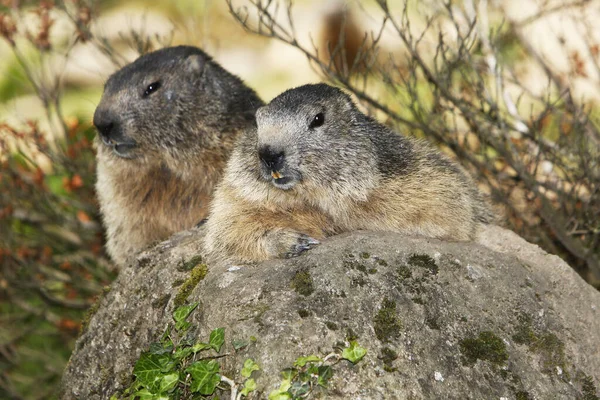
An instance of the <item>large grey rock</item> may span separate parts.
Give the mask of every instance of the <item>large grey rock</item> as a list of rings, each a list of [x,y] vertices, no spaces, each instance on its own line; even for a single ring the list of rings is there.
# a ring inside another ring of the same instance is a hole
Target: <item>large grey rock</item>
[[[337,364],[325,397],[344,399],[597,399],[600,376],[600,293],[588,285],[559,258],[546,253],[507,230],[491,226],[482,230],[478,243],[452,243],[387,233],[359,232],[332,237],[313,250],[295,259],[271,261],[228,271],[229,265],[210,265],[208,273],[187,298],[202,303],[190,318],[194,335],[206,339],[213,328],[225,327],[227,356],[219,360],[223,368],[233,379],[246,358],[253,358],[263,369],[257,374],[258,398],[263,398],[280,383],[280,370],[291,366],[298,355],[327,354],[350,334],[369,352],[356,366],[344,361]],[[201,230],[181,233],[140,256],[135,264],[122,271],[79,339],[63,379],[64,399],[105,399],[129,382],[134,363],[151,342],[158,340],[171,318],[174,300],[188,274],[180,267],[200,252]],[[256,342],[235,352],[231,339],[246,339],[255,336]]]

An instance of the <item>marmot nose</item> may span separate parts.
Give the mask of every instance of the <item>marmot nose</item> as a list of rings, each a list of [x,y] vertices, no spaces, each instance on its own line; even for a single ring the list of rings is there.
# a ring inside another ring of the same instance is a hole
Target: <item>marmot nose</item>
[[[95,126],[99,132],[101,136],[103,141],[107,142],[111,139],[115,139],[113,137],[118,129],[115,129],[116,125],[117,125],[115,120],[109,113],[102,109],[98,108],[94,115],[93,122]]]
[[[106,123],[98,124],[94,124],[100,133],[103,137],[110,138],[112,132],[114,127],[114,123],[112,122],[108,122]]]
[[[267,167],[271,171],[278,171],[283,167],[285,158],[285,153],[282,151],[276,151],[268,146],[260,148],[258,154],[260,159]]]

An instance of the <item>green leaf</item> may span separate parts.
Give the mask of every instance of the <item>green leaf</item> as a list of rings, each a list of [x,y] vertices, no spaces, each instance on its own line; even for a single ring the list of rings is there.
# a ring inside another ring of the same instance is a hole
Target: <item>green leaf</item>
[[[176,309],[173,313],[173,318],[177,324],[178,323],[186,320],[186,319],[197,306],[200,303],[196,302],[188,305],[181,306]]]
[[[349,347],[343,349],[342,358],[347,360],[353,363],[356,363],[362,359],[366,355],[367,351],[365,348],[359,346],[356,341],[351,341]]]
[[[176,323],[175,328],[177,331],[182,332],[187,331],[191,325],[190,322],[186,321],[181,321]]]
[[[147,389],[154,394],[159,391],[160,383],[165,373],[170,372],[175,364],[173,362],[168,354],[153,354],[148,352],[144,352],[136,363],[133,372],[139,382]]]
[[[154,342],[156,343],[151,343],[149,347],[149,353],[160,355],[163,354],[168,354],[172,352],[174,346],[170,345],[165,346],[161,343]]]
[[[243,396],[248,396],[249,393],[255,390],[257,386],[254,379],[248,379],[244,382],[244,386],[240,393]]]
[[[286,379],[284,379],[281,383],[279,388],[274,390],[269,393],[268,399],[271,400],[283,400],[292,399],[292,395],[288,392],[288,390],[291,386],[291,381]]]
[[[308,363],[317,362],[322,362],[323,360],[319,357],[315,355],[309,355],[311,356],[297,358],[294,364],[294,366],[303,367]]]
[[[198,342],[200,343],[196,343],[192,348],[193,352],[196,353],[200,351],[201,351],[213,348],[210,345],[206,343]]]
[[[173,355],[173,359],[176,361],[180,361],[186,358],[194,352],[192,347],[180,347],[175,351]]]
[[[216,352],[220,352],[220,350],[224,342],[224,328],[217,328],[211,332],[209,340],[209,344]]]
[[[168,395],[164,393],[154,394],[150,392],[146,389],[142,389],[134,394],[135,399],[144,400],[171,400],[169,395]]]
[[[185,331],[190,327],[190,323],[186,321],[186,320],[194,309],[198,306],[199,302],[195,302],[188,305],[181,306],[176,309],[173,313],[173,318],[176,322],[175,329],[178,331]]]
[[[153,400],[155,395],[146,389],[143,389],[135,393],[135,395],[133,395],[137,398],[138,396],[140,400]]]
[[[171,345],[172,347],[173,343],[170,337],[171,332],[172,328],[172,324],[168,324],[166,329],[161,338],[161,342],[165,347]]]
[[[281,375],[284,381],[286,380],[291,381],[297,376],[298,372],[295,368],[288,368],[281,371]]]
[[[271,391],[268,397],[269,400],[285,400],[292,399],[292,397],[290,393],[286,392],[282,392],[278,390]]]
[[[192,363],[185,371],[191,374],[192,378],[191,388],[192,392],[198,392],[203,395],[211,395],[214,391],[221,379],[218,373],[220,366],[215,360],[206,361],[206,359]]]
[[[232,344],[234,348],[236,351],[241,349],[249,345],[249,342],[244,340],[234,339],[232,342]]]
[[[260,369],[260,367],[251,359],[246,359],[244,363],[244,365],[241,371],[241,375],[245,378],[249,378],[251,375],[253,371],[261,370]]]
[[[146,388],[135,393],[133,398],[141,400],[171,400],[169,395],[168,395],[164,393],[154,394],[150,393]]]
[[[179,380],[179,373],[177,372],[173,372],[173,373],[166,375],[163,376],[159,386],[160,392],[167,392],[171,390],[178,384]]]
[[[323,387],[326,387],[329,380],[333,375],[333,369],[329,366],[324,365],[318,367],[318,373],[317,384]]]
[[[293,398],[300,397],[306,394],[310,391],[310,384],[307,382],[302,382],[294,381],[288,391],[292,396]]]
[[[318,375],[318,365],[313,363],[312,362],[308,368],[307,368],[305,372],[308,376],[308,379],[310,379],[310,376],[313,375]]]

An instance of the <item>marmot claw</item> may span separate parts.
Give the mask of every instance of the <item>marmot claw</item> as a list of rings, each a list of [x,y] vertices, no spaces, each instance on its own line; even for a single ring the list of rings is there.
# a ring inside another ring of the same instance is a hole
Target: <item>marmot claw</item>
[[[290,251],[285,254],[285,258],[290,258],[298,256],[302,253],[306,251],[311,249],[320,244],[321,242],[305,234],[301,234],[297,239],[297,243],[296,243],[291,247]]]

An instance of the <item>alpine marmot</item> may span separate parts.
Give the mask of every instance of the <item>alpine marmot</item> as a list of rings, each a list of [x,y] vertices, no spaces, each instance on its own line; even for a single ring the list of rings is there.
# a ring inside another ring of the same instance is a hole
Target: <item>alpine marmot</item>
[[[98,131],[97,142],[97,190],[103,219],[107,232],[107,251],[117,265],[123,266],[129,258],[150,244],[165,239],[175,232],[192,227],[206,217],[213,190],[221,176],[235,140],[241,132],[255,124],[255,110],[263,104],[259,97],[238,78],[222,68],[200,49],[188,46],[179,46],[159,50],[145,55],[113,74],[106,83],[101,101],[95,112],[93,121]]]
[[[206,249],[212,257],[251,261],[295,255],[317,244],[319,239],[333,234],[357,230],[393,231],[407,234],[462,241],[473,239],[477,226],[492,221],[492,213],[474,183],[461,167],[422,141],[402,136],[360,112],[349,96],[339,89],[323,84],[301,86],[284,92],[256,112],[257,127],[250,129],[240,138],[227,165],[223,180],[216,190],[207,225]]]

